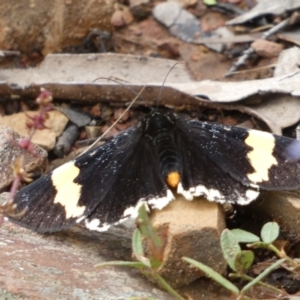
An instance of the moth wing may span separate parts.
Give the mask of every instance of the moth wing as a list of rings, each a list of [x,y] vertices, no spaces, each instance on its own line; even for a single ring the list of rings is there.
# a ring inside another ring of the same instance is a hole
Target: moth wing
[[[97,206],[89,213],[84,221],[86,225],[89,229],[100,231],[104,231],[112,224],[118,224],[129,218],[136,218],[138,209],[142,203],[146,203],[146,207],[161,209],[167,205],[171,201],[175,199],[172,192],[169,189],[161,175],[158,166],[158,160],[155,149],[153,149],[151,143],[148,142],[147,138],[143,137],[132,151],[130,156],[124,163],[122,169],[116,173],[111,184],[107,188],[105,195],[105,201],[99,201]]]
[[[105,225],[113,223],[121,217],[125,209],[136,204],[137,199],[141,199],[149,195],[156,196],[166,193],[167,188],[163,181],[155,177],[157,173],[155,160],[149,151],[139,152],[144,150],[142,133],[136,128],[127,131],[101,146],[88,152],[69,162],[42,177],[18,192],[14,200],[17,205],[17,216],[11,217],[12,221],[18,223],[23,226],[42,233],[58,231],[69,227],[90,215],[95,215],[100,222]],[[157,183],[150,182],[142,188],[137,184],[145,180],[146,173]],[[136,169],[141,160],[146,164],[147,172],[142,173]],[[144,177],[140,179],[135,176],[135,172]],[[117,198],[111,198],[117,194]],[[117,183],[121,179],[121,184]]]
[[[265,132],[196,121],[182,121],[178,135],[179,143],[186,146],[181,154],[184,168],[181,185],[179,187],[179,192],[189,197],[200,195],[206,196],[210,201],[227,202],[242,204],[246,204],[257,198],[259,188],[268,190],[279,189],[300,188],[299,172],[300,168],[300,143],[296,140],[273,135]]]

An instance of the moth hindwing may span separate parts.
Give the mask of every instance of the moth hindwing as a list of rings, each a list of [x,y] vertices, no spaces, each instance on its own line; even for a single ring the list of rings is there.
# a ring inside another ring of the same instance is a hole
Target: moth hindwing
[[[135,217],[139,206],[144,202],[149,209],[161,209],[174,199],[174,193],[182,194],[187,200],[191,200],[196,196],[204,196],[210,201],[247,204],[256,199],[260,189],[275,190],[296,189],[300,187],[300,141],[264,132],[184,119],[172,112],[162,112],[154,109],[137,126],[122,133],[112,140],[61,166],[18,192],[15,198],[18,212],[26,211],[20,216],[11,218],[15,222],[39,232],[49,232],[58,231],[71,226],[77,222],[84,222],[89,229],[102,231],[131,217]]]

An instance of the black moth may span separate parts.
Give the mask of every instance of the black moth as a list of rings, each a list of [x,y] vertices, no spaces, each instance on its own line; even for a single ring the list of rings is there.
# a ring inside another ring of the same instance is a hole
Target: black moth
[[[256,199],[260,189],[269,190],[277,190],[296,189],[300,187],[300,142],[294,139],[273,135],[265,132],[185,119],[172,112],[154,110],[134,128],[130,129],[104,144],[65,164],[24,188],[16,194],[17,213],[25,210],[25,214],[12,218],[14,222],[39,232],[53,232],[68,228],[77,222],[84,222],[89,229],[102,231],[107,230],[110,225],[119,223],[130,217],[135,217],[140,204],[146,202],[150,209],[161,209],[174,199],[174,192],[181,194],[188,200],[192,200],[194,196],[204,195],[209,201],[226,202],[244,205]]]

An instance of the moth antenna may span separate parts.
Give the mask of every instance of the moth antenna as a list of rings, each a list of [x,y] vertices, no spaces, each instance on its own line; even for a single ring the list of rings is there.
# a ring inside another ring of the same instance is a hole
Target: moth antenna
[[[112,81],[119,84],[133,92],[136,96],[130,104],[119,117],[100,137],[78,156],[78,157],[82,155],[88,151],[106,135],[119,121],[124,115],[132,106],[140,96],[146,87],[146,86],[143,87],[139,93],[137,93],[132,89],[130,87],[126,86],[122,83],[114,79],[110,78],[103,77],[99,77],[92,81],[95,82],[96,80],[103,79],[104,79]],[[181,62],[177,62],[172,66],[166,75],[160,90],[157,101],[157,107],[158,105],[158,100],[160,99],[162,92],[162,88],[163,88],[167,78],[170,73],[175,67],[177,65],[183,63]],[[144,100],[142,96],[141,98],[143,100]]]
[[[158,106],[158,102],[161,98],[162,91],[166,81],[168,77],[171,72],[175,67],[176,65],[181,64],[182,64],[182,62],[178,62],[174,64],[167,73],[160,89],[160,91],[158,95],[156,106]]]
[[[140,96],[146,87],[145,85],[141,90],[124,111],[118,118],[100,137],[85,150],[81,153],[78,157],[82,155],[88,151],[89,150],[105,136],[119,121],[124,115],[132,106],[135,102]]]

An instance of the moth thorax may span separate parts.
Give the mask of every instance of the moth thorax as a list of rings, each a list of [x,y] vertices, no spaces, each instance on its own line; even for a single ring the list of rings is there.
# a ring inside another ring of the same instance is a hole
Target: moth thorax
[[[175,127],[176,117],[172,114],[167,114],[161,113],[158,111],[153,111],[152,113],[142,121],[142,125],[144,133],[145,134],[155,139],[160,133],[167,132],[172,132]]]

